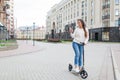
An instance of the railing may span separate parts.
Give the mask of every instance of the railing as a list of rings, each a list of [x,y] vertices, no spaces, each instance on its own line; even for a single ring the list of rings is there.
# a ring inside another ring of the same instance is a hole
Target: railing
[[[104,15],[106,16],[102,16],[102,20],[106,19],[110,19],[110,15]]]

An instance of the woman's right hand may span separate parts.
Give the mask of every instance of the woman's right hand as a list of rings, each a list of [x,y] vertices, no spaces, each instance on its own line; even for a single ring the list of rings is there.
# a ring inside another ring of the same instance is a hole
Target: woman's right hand
[[[73,33],[73,30],[70,26],[69,31],[71,33]]]

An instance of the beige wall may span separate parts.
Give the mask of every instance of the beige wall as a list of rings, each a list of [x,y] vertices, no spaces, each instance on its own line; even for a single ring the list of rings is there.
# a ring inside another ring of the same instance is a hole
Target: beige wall
[[[33,39],[33,30],[27,30],[29,31],[25,30],[20,30],[22,31],[18,30],[17,29],[16,34],[18,39]],[[34,32],[34,39],[45,39],[46,32],[46,28],[44,27],[39,27],[35,29]]]
[[[62,33],[64,30],[65,25],[69,23],[76,22],[76,19],[80,18],[84,20],[86,23],[88,28],[95,28],[102,27],[115,26],[115,21],[119,18],[120,14],[120,0],[118,5],[115,5],[115,0],[110,0],[110,8],[107,9],[110,9],[110,18],[109,20],[105,19],[103,21],[102,17],[104,13],[105,9],[102,8],[104,3],[103,1],[105,0],[102,0],[87,0],[88,1],[84,0],[62,0],[62,1],[53,7],[52,7],[48,13],[47,17],[49,16],[49,18],[47,18],[46,22],[47,29],[47,33],[48,31],[49,33],[52,28],[52,24],[53,22],[57,23],[56,28],[57,30],[62,29]],[[119,16],[115,16],[115,9],[119,9]],[[110,24],[108,26],[104,26],[106,20],[109,21]],[[91,19],[93,19],[93,24],[91,24]],[[82,7],[82,3],[84,2],[84,7]],[[79,12],[79,16],[77,16],[77,12]],[[62,14],[61,18],[60,16],[59,18],[59,14]],[[85,17],[87,17],[87,21],[86,22]],[[82,14],[83,11],[84,13],[84,15],[80,15]],[[91,10],[93,11],[93,16],[91,11]],[[61,20],[62,18],[62,22],[58,22]],[[93,7],[92,5],[92,1],[93,1]],[[86,6],[86,2],[87,3],[87,8]],[[72,18],[68,18],[71,17],[72,14]],[[62,26],[59,25],[63,24],[62,25]],[[74,16],[75,14],[75,18]],[[58,21],[57,19],[58,17]]]

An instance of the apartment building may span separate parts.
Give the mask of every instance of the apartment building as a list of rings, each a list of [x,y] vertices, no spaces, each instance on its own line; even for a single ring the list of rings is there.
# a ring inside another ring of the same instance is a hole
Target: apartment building
[[[60,29],[63,32],[66,25],[75,24],[76,26],[76,20],[79,19],[83,19],[86,23],[88,27],[88,28],[93,27],[100,25],[100,26],[102,25],[97,23],[100,21],[100,16],[97,15],[101,15],[99,11],[100,11],[100,4],[96,4],[95,3],[95,0],[63,0],[58,4],[54,5],[48,13],[47,17],[46,21],[47,19],[46,24],[48,29],[47,29],[49,33],[50,30],[49,30],[51,27],[51,29],[54,28],[57,30],[58,33]],[[97,2],[96,3],[100,3],[101,2],[97,0]],[[54,26],[56,27],[53,27],[53,22],[55,24]],[[96,14],[96,18],[95,16]]]
[[[7,35],[7,27],[6,26],[7,22],[7,18],[8,12],[7,14],[6,10],[9,9],[9,5],[4,3],[6,2],[4,1],[10,1],[8,0],[0,0],[0,40],[5,40]]]
[[[8,0],[10,1],[5,1],[5,3],[9,5],[9,9],[6,10],[6,13],[10,14],[7,16],[7,24],[6,24],[9,35],[9,38],[14,38],[14,0]]]
[[[96,31],[96,28],[101,28],[99,29],[104,30],[104,27],[118,27],[120,23],[120,0],[63,0],[59,3],[54,5],[48,12],[46,20],[47,34],[50,33],[48,34],[52,33],[53,30],[55,34],[56,33],[68,31],[68,30],[70,26],[74,28],[78,25],[76,23],[77,19],[83,19],[85,22],[88,28],[88,29],[92,30],[90,32],[91,38],[91,40],[93,36],[95,38],[93,39],[102,40],[103,40],[104,37],[102,37],[106,35],[106,37],[109,36],[109,32],[104,33],[100,33],[100,30],[97,31],[99,32],[94,32]],[[100,34],[101,35],[100,39],[99,38]],[[110,38],[106,39],[107,40]],[[94,28],[95,30],[93,30]]]
[[[13,9],[14,3],[14,1],[12,0],[0,0],[0,31],[1,35],[0,33],[0,39],[4,39],[13,38],[14,36],[14,17],[13,12],[14,14],[14,7]]]

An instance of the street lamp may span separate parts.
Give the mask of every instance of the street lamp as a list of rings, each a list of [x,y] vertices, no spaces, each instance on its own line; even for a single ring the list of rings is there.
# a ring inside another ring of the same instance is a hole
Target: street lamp
[[[91,25],[90,32],[90,38],[92,41],[93,37],[93,29]]]
[[[35,34],[35,22],[33,22],[33,46],[35,46],[34,36]]]
[[[28,41],[28,34],[29,36],[28,31],[29,27],[26,27],[27,32],[26,30],[27,33],[26,38],[26,44]]]

